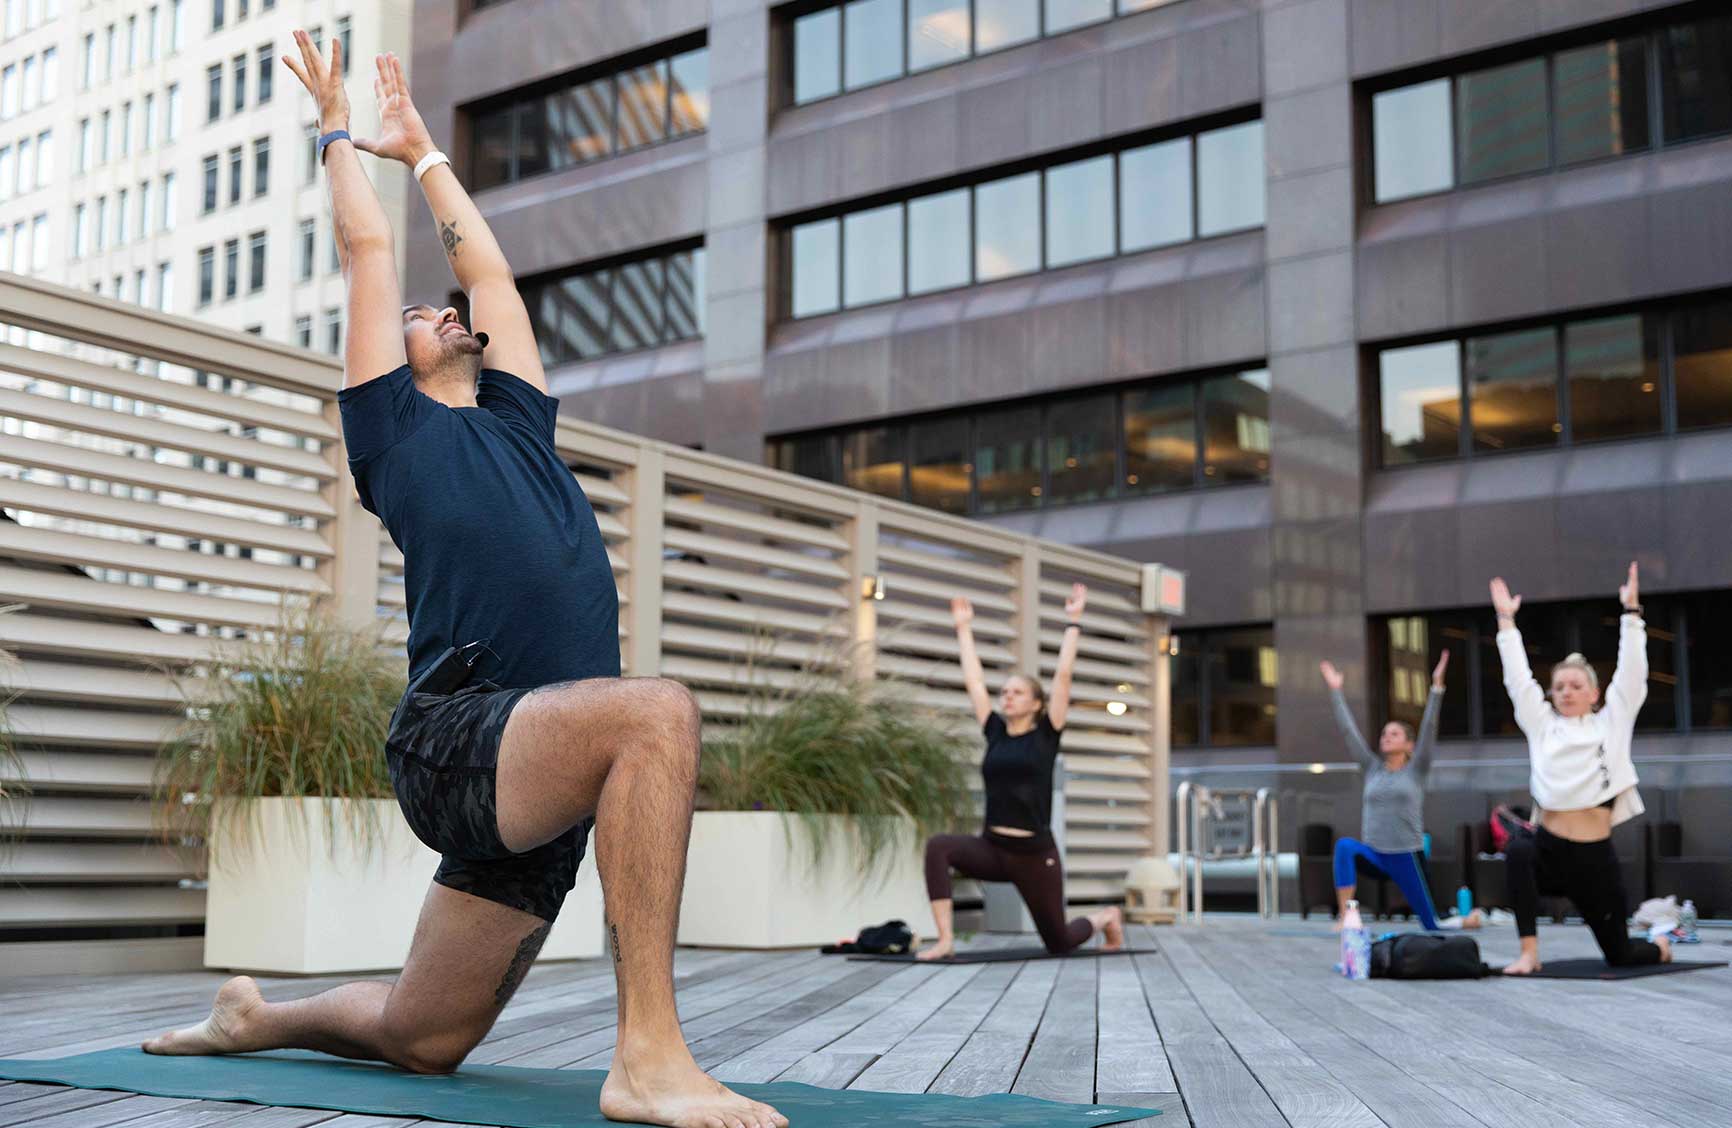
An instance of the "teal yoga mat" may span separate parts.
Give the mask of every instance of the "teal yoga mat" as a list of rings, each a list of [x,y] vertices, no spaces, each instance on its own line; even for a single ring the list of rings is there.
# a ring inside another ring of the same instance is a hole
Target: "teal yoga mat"
[[[43,1082],[161,1096],[233,1101],[522,1128],[612,1128],[597,1109],[604,1071],[539,1069],[476,1065],[447,1076],[419,1076],[384,1066],[297,1052],[211,1057],[162,1057],[127,1048],[45,1060],[0,1059],[0,1079]],[[1157,1109],[1065,1104],[1005,1093],[969,1098],[930,1094],[897,1094],[820,1088],[796,1083],[730,1085],[737,1092],[774,1105],[789,1118],[792,1128],[870,1128],[912,1125],[951,1128],[1068,1128],[1072,1126],[1117,1124],[1158,1114]]]

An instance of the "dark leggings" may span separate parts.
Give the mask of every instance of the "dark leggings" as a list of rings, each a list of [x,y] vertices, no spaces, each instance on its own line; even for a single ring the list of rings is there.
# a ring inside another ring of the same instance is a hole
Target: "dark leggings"
[[[941,835],[931,838],[926,846],[925,871],[929,900],[952,900],[951,870],[978,880],[1013,883],[1028,907],[1045,948],[1054,955],[1069,952],[1087,941],[1095,930],[1089,920],[1079,917],[1066,922],[1062,864],[1050,831],[1025,838],[996,834],[989,830],[982,836]]]
[[[1575,842],[1554,835],[1537,826],[1532,839],[1523,833],[1512,836],[1505,849],[1510,893],[1521,938],[1535,936],[1539,895],[1567,896],[1588,924],[1609,966],[1647,965],[1660,962],[1660,949],[1648,940],[1629,937],[1627,925],[1627,903],[1615,850],[1610,839],[1593,842]]]

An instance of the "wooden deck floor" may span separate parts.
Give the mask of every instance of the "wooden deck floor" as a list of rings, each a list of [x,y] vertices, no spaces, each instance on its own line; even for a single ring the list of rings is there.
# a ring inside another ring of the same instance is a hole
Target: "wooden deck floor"
[[[803,953],[680,952],[678,970],[684,1028],[700,1063],[728,1081],[786,1080],[889,1091],[970,1094],[1009,1091],[1060,1100],[1139,1104],[1165,1111],[1138,1128],[1316,1126],[1320,1128],[1608,1125],[1626,1128],[1723,1128],[1732,1123],[1732,968],[1629,981],[1347,983],[1329,973],[1335,950],[1324,925],[1220,917],[1200,928],[1134,929],[1133,941],[1160,949],[1145,957],[935,967],[853,962]],[[188,974],[0,980],[0,1057],[48,1057],[126,1044],[200,1016],[220,975]],[[544,1067],[605,1068],[614,1036],[611,974],[603,963],[538,966],[472,1061]],[[411,1121],[0,1083],[0,1127],[255,1128],[383,1128]],[[1544,927],[1541,940],[1551,958],[1593,953],[1583,927]],[[294,997],[324,989],[330,980],[267,981],[267,998]],[[1481,937],[1488,960],[1514,956],[1515,934],[1507,925]],[[1732,950],[1707,932],[1705,944],[1679,949],[1684,958],[1726,958]]]

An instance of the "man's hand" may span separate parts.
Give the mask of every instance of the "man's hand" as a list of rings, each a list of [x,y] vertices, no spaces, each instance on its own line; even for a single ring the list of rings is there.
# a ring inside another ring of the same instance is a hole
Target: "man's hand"
[[[376,55],[377,78],[374,83],[380,126],[380,136],[370,139],[355,139],[354,143],[358,149],[384,159],[398,160],[412,167],[424,156],[436,149],[423,119],[411,101],[408,84],[399,59],[393,54]]]
[[[342,48],[340,38],[333,37],[330,44],[331,54],[328,64],[319,54],[305,31],[297,29],[293,34],[301,56],[299,64],[289,55],[283,55],[283,61],[313,96],[317,105],[321,134],[348,128],[350,114],[349,104],[342,77]]]

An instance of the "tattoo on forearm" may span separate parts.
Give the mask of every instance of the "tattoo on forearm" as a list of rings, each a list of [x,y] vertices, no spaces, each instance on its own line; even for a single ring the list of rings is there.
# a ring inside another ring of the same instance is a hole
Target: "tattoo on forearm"
[[[502,1007],[509,1001],[523,980],[551,931],[552,923],[545,923],[526,936],[520,943],[504,975],[495,992],[495,1005]]]
[[[616,964],[621,964],[623,960],[617,928],[616,924],[609,922],[609,930],[611,941],[612,954]]]
[[[450,258],[457,258],[463,238],[458,232],[456,219],[449,219],[442,222],[440,228],[440,236],[445,251]]]

